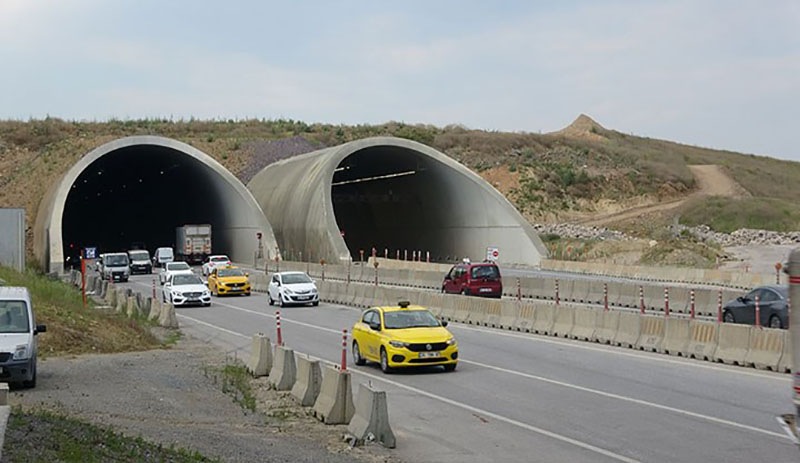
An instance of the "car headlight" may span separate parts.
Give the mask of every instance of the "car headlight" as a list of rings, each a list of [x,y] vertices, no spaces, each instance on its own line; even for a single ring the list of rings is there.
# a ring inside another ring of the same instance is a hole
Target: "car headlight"
[[[446,344],[449,345],[456,345],[456,341],[454,337],[452,337],[447,340],[446,339]]]
[[[181,292],[174,290],[171,293],[173,297],[181,297],[183,296]]]
[[[312,288],[311,291],[312,294],[317,294],[318,291],[317,288]]]
[[[208,290],[204,290],[202,294],[205,298],[205,296],[210,296],[210,292]]]
[[[284,287],[284,292],[287,294],[294,294],[294,293],[290,288],[286,287]]]
[[[13,356],[13,360],[24,360],[28,358],[28,348],[26,344],[16,345],[15,351]]]
[[[392,347],[399,348],[404,347],[408,347],[410,344],[407,342],[400,341],[396,340],[390,340],[389,343]]]

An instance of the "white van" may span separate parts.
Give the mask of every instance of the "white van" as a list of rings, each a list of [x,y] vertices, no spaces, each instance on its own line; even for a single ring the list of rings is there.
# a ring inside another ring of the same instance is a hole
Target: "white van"
[[[25,387],[32,388],[36,386],[37,359],[37,334],[46,332],[46,326],[36,324],[28,288],[20,287],[0,286],[0,381],[12,384],[20,384]]]
[[[154,267],[163,267],[166,263],[174,261],[174,255],[172,247],[161,247],[157,248],[153,256],[153,263]]]

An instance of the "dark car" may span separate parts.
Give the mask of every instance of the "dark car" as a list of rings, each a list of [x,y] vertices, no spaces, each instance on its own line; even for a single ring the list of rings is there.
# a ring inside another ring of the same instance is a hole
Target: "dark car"
[[[447,293],[499,298],[502,296],[502,282],[499,268],[495,263],[491,262],[471,263],[465,262],[454,265],[445,277],[442,286],[442,292]]]
[[[788,328],[788,287],[776,285],[767,285],[755,288],[746,294],[726,303],[723,308],[723,321],[727,323],[755,324],[755,314],[756,296],[758,297],[760,316],[760,325],[772,328]]]

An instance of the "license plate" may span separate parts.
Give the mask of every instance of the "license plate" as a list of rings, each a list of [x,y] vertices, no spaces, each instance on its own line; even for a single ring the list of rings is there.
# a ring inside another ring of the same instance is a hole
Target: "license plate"
[[[435,358],[440,357],[440,353],[438,352],[420,352],[419,354],[419,358]]]
[[[479,292],[490,292],[493,290],[490,288],[481,288],[480,287]]]
[[[311,298],[308,296],[300,296],[296,298],[299,300],[307,300]]]

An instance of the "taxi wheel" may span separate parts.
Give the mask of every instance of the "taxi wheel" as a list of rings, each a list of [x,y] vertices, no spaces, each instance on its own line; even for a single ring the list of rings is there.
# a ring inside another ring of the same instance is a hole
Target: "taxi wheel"
[[[366,360],[362,357],[360,353],[360,349],[357,341],[354,341],[352,347],[352,352],[353,358],[355,365],[362,366],[366,364]]]
[[[445,373],[446,372],[451,372],[455,371],[457,364],[445,364],[447,365],[443,365]]]
[[[387,374],[392,372],[393,371],[388,362],[388,356],[386,351],[385,348],[381,347],[380,358],[380,366],[382,371]]]

